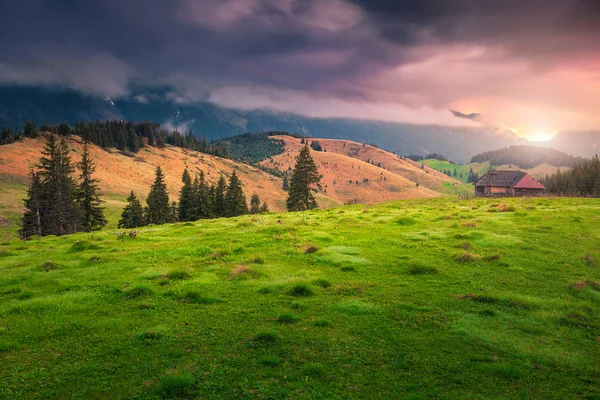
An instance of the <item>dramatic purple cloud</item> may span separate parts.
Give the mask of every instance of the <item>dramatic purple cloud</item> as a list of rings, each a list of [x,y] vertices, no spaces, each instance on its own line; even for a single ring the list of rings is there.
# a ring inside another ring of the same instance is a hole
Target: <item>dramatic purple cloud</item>
[[[590,129],[600,127],[598,90],[600,85],[600,4],[593,0],[408,0],[404,1],[362,0],[101,0],[86,2],[72,0],[0,0],[0,84],[43,85],[69,87],[85,93],[116,97],[128,95],[133,88],[159,86],[173,88],[169,96],[179,102],[211,101],[229,107],[296,112],[310,116],[344,116],[423,124],[461,125],[471,122],[454,118],[446,109],[451,108],[482,113],[488,121],[530,135],[562,129]]]

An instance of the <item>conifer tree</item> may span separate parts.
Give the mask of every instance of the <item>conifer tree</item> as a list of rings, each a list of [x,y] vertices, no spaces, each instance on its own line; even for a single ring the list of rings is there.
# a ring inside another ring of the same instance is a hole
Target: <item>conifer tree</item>
[[[43,204],[44,202],[41,182],[39,174],[32,170],[30,174],[30,184],[27,193],[27,199],[24,200],[25,212],[22,218],[22,226],[19,232],[19,236],[23,239],[27,239],[33,236],[42,236],[42,220]]]
[[[246,214],[248,214],[248,208],[245,195],[242,188],[241,183],[235,171],[234,171],[230,178],[226,196],[225,197],[225,212],[226,216],[231,217]]]
[[[147,200],[148,209],[146,221],[151,224],[163,224],[172,221],[172,210],[169,201],[169,197],[164,179],[164,175],[160,166],[157,166],[155,174],[155,180],[148,195]]]
[[[256,214],[260,213],[260,209],[261,203],[258,194],[254,193],[251,197],[250,204],[250,213],[252,214]]]
[[[191,178],[187,169],[187,167],[184,171],[182,178],[183,185],[180,194],[179,206],[178,215],[178,220],[183,222],[188,221],[193,221],[197,219],[194,208],[195,204],[194,187],[193,189]]]
[[[214,201],[213,212],[215,217],[222,217],[226,216],[226,208],[225,199],[227,192],[227,185],[225,179],[223,175],[221,175],[218,181],[214,191]]]
[[[267,204],[266,201],[264,201],[261,206],[260,209],[260,213],[265,213],[269,212],[269,209]]]
[[[209,196],[209,188],[206,182],[204,172],[200,169],[200,173],[196,176],[193,189],[194,193],[194,198],[195,212],[198,219],[205,218],[209,218],[212,213],[211,207],[211,203]]]
[[[141,227],[145,225],[144,215],[144,211],[140,202],[135,195],[132,190],[127,200],[127,205],[124,209],[122,213],[121,218],[119,221],[119,227],[128,229],[133,228]]]
[[[171,204],[170,209],[170,222],[177,222],[179,221],[178,216],[178,203],[175,201],[174,200]]]
[[[289,181],[288,176],[289,175],[285,174],[283,180],[282,186],[282,190],[287,191],[289,190]]]
[[[35,125],[35,124],[30,121],[27,121],[24,126],[24,135],[29,138],[36,138],[38,135],[37,129]]]
[[[92,159],[90,158],[88,144],[84,143],[82,159],[78,166],[81,171],[80,182],[77,193],[77,201],[81,218],[81,227],[84,231],[89,232],[100,229],[108,223],[104,215],[103,208],[101,207],[102,201],[100,198],[100,190],[98,186],[98,180],[91,177],[95,170],[95,166]]]
[[[42,235],[48,235],[52,234],[58,236],[78,232],[80,225],[80,216],[76,201],[76,185],[71,175],[74,171],[69,154],[69,148],[67,142],[63,139],[58,139],[53,135],[49,135],[40,160],[39,171],[45,201],[42,216]]]
[[[318,171],[315,163],[310,154],[309,146],[305,144],[298,157],[292,174],[288,198],[286,202],[288,211],[302,211],[317,208],[318,205],[314,195],[321,187],[320,183],[321,177]]]

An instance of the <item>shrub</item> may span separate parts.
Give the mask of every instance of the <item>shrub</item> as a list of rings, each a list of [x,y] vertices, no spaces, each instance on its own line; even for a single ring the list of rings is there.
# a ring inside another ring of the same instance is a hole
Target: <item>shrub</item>
[[[305,297],[312,296],[314,293],[313,289],[308,285],[304,283],[297,283],[291,287],[288,293],[292,296],[299,297]]]
[[[194,396],[195,388],[195,378],[190,374],[186,373],[184,374],[172,374],[164,376],[158,386],[157,390],[160,396],[165,399],[178,398],[191,398]]]

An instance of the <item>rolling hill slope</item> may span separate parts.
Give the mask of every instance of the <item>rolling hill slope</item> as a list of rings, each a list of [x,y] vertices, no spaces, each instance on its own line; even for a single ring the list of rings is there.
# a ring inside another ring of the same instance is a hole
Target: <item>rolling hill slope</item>
[[[120,211],[125,205],[124,199],[132,189],[143,200],[146,196],[154,179],[154,171],[157,165],[162,166],[171,200],[177,200],[181,186],[181,176],[186,166],[193,176],[201,170],[205,173],[208,183],[215,183],[221,173],[228,177],[235,169],[241,180],[248,200],[253,193],[258,193],[273,211],[285,211],[285,200],[288,194],[282,190],[282,180],[255,167],[238,162],[182,148],[169,146],[163,149],[147,146],[143,148],[133,157],[124,155],[113,149],[108,151],[92,144],[90,150],[97,167],[95,175],[103,192],[111,226],[115,226]],[[44,138],[28,139],[0,147],[0,225],[14,225],[22,209],[22,200],[25,196],[27,179],[30,170],[39,160],[44,144]],[[82,143],[79,137],[73,135],[69,141],[74,153],[73,161],[78,161],[82,150]],[[318,194],[318,201],[321,207],[327,208],[341,204],[340,201],[332,199],[322,194]]]
[[[355,142],[336,140],[317,139],[327,150],[326,152],[312,151],[313,157],[323,177],[323,187],[326,195],[337,200],[345,202],[371,203],[384,201],[417,198],[440,197],[442,193],[417,183],[398,173],[399,167],[390,160],[398,157],[371,147],[371,151],[364,154],[376,154],[383,160],[391,162],[388,169],[369,163],[342,150],[345,142],[349,149],[363,146]],[[285,141],[285,152],[262,161],[261,165],[285,171],[294,166],[295,159],[303,145],[300,139],[288,136],[275,136],[274,138]],[[444,180],[440,177],[433,177],[431,181],[439,182],[438,190],[443,187]],[[418,174],[419,166],[412,166],[411,174]],[[428,175],[423,171],[422,176]],[[331,144],[331,151],[327,148]],[[407,164],[404,169],[409,169]],[[454,180],[445,180],[455,182]]]

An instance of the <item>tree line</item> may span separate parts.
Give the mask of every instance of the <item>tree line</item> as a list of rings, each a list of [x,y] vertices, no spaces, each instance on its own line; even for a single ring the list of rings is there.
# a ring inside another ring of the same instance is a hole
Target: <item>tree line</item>
[[[72,134],[78,135],[86,142],[95,144],[104,148],[116,148],[121,151],[128,151],[135,154],[146,145],[161,148],[168,144],[226,158],[230,156],[227,145],[223,142],[211,143],[204,137],[196,137],[190,129],[185,135],[175,130],[170,133],[159,124],[146,121],[134,123],[117,120],[111,121],[77,122],[73,128],[66,122],[56,125],[42,124],[39,128],[33,123],[27,120],[22,131],[14,131],[4,126],[0,131],[0,145],[9,144],[24,138],[35,138],[44,133],[51,133],[61,137],[66,137]]]
[[[497,166],[509,164],[513,164],[526,169],[532,168],[545,163],[558,167],[563,166],[572,167],[577,163],[581,163],[583,158],[574,156],[558,150],[550,148],[527,145],[516,145],[500,149],[481,153],[472,157],[470,162],[472,163],[489,161],[491,166]]]
[[[594,157],[575,163],[572,169],[564,172],[559,170],[554,174],[546,177],[542,180],[542,184],[546,187],[546,191],[552,194],[566,196],[600,197],[600,160],[597,154]]]

